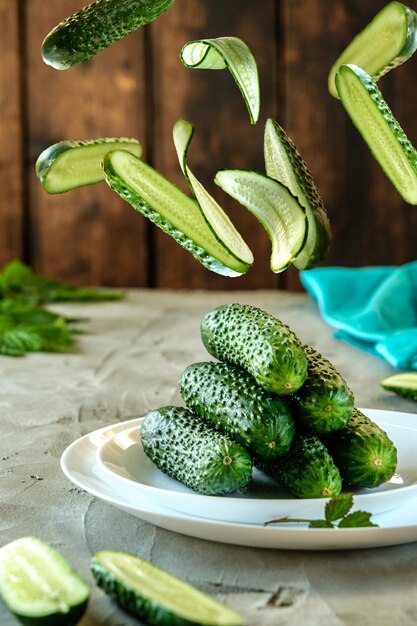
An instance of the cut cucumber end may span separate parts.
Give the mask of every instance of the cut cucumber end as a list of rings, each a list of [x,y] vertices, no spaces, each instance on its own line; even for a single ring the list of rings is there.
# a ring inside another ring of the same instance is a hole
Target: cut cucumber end
[[[339,70],[336,76],[336,85],[341,102],[357,129],[369,147],[374,157],[378,162],[386,175],[406,202],[413,205],[417,205],[417,153],[392,113],[372,78],[360,68],[354,65],[343,65]]]
[[[339,97],[335,81],[337,72],[342,65],[349,64],[354,64],[360,67],[370,75],[375,81],[392,69],[405,62],[417,49],[417,16],[415,12],[401,3],[393,1],[386,5],[372,20],[350,43],[334,63],[329,73],[328,80],[328,88],[331,95],[335,98]]]

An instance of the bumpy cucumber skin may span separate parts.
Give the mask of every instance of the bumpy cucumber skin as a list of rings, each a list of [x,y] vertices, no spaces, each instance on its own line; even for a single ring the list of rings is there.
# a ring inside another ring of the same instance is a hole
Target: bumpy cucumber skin
[[[347,424],[354,407],[354,396],[344,380],[331,363],[311,346],[304,346],[308,361],[308,371],[307,378],[303,386],[289,398],[295,419],[305,428],[318,433],[325,433],[340,429]]]
[[[300,341],[288,327],[268,313],[256,307],[234,303],[221,306],[208,312],[201,322],[201,335],[203,343],[210,354],[218,359],[240,366],[251,374],[260,386],[269,392],[284,395],[295,392],[305,381],[307,374],[307,357]]]
[[[43,60],[54,68],[62,70],[67,69],[85,62],[98,53],[131,32],[151,22],[169,9],[175,0],[95,0],[97,1],[83,8],[66,19],[55,27],[47,36],[42,44],[41,52]]]
[[[339,495],[342,487],[342,480],[339,470],[324,444],[314,433],[304,435],[297,434],[288,453],[273,462],[266,463],[255,459],[255,465],[275,480],[285,488],[294,496],[298,498],[318,498]]]
[[[144,451],[160,470],[197,492],[209,495],[222,495],[245,490],[251,480],[253,464],[248,452],[242,447],[203,421],[188,409],[181,407],[167,406],[147,414],[141,426],[141,439]]]
[[[186,405],[194,412],[210,422],[220,430],[247,449],[250,454],[266,460],[274,459],[288,451],[295,433],[294,421],[288,408],[279,397],[270,394],[257,384],[252,376],[239,367],[227,363],[211,362],[203,362],[190,365],[184,372],[180,380],[180,393]]]
[[[371,420],[356,408],[355,408],[349,421],[346,426],[339,430],[326,436],[323,440],[332,455],[344,481],[348,484],[356,487],[371,488],[377,487],[391,478],[395,472],[397,464],[397,452],[393,443],[385,432]]]
[[[311,174],[305,162],[302,158],[295,145],[285,131],[275,120],[268,119],[265,129],[265,163],[267,174],[283,184],[287,184],[288,181],[280,180],[279,168],[274,165],[274,160],[267,157],[268,135],[273,131],[280,142],[291,164],[292,173],[296,180],[296,185],[289,185],[289,189],[297,198],[306,211],[308,225],[307,238],[302,250],[294,260],[293,265],[299,269],[310,269],[320,264],[327,256],[331,242],[331,232],[329,219],[321,197]]]

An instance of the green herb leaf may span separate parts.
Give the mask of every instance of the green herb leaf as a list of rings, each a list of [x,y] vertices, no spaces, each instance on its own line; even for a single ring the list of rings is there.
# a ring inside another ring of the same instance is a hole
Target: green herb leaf
[[[370,521],[371,515],[369,512],[361,511],[356,511],[347,515],[339,522],[338,526],[339,528],[358,527],[374,527],[378,526],[378,525]]]
[[[350,510],[353,504],[353,495],[350,493],[335,496],[328,501],[325,506],[325,519],[330,522],[335,521],[345,516]]]
[[[311,520],[309,523],[309,528],[332,528],[334,527],[332,523],[330,521],[317,519],[319,520]]]

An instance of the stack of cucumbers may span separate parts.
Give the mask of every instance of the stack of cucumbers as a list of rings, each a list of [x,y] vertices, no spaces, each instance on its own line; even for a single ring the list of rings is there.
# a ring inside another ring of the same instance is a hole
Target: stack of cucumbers
[[[395,471],[397,462],[396,448],[385,432],[355,407],[353,394],[344,380],[331,363],[310,346],[305,346],[287,326],[268,313],[254,306],[233,303],[220,306],[208,312],[201,321],[201,336],[205,347],[214,360],[192,364],[185,369],[180,380],[180,392],[186,406],[167,406],[147,413],[141,427],[141,439],[144,451],[160,470],[201,494],[222,495],[244,491],[250,484],[254,466],[266,473],[295,497],[304,498],[329,497],[340,494],[343,484],[350,487],[376,487],[391,478]]]

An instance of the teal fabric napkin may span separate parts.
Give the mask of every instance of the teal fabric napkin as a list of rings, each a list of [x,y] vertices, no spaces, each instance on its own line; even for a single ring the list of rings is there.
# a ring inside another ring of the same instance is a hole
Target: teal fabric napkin
[[[410,370],[417,370],[417,261],[398,267],[368,267],[358,268],[328,267],[302,271],[300,275],[301,281],[306,290],[317,302],[323,319],[338,331],[334,335],[370,353],[384,357],[393,367]]]

